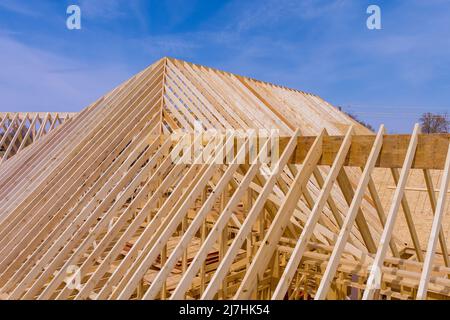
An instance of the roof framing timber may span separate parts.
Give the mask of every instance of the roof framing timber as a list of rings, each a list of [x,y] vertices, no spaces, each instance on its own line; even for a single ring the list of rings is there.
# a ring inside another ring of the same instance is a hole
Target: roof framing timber
[[[0,115],[0,164],[13,156],[27,146],[40,139],[43,135],[47,134],[52,130],[62,124],[75,115],[75,113],[38,113],[34,112],[22,113],[16,113],[2,112]]]
[[[450,292],[446,198],[450,175],[450,135],[423,135],[416,126],[412,135],[387,135],[381,126],[376,136],[315,95],[243,77],[174,59],[163,58],[122,84],[55,129],[58,117],[51,114],[0,114],[1,143],[14,142],[6,147],[10,155],[0,166],[0,298],[9,299],[450,299]],[[236,143],[232,158],[246,161],[224,161],[231,155],[228,142],[236,142],[233,136],[218,135],[212,140],[193,134],[199,123],[203,130],[240,130],[244,132],[243,144]],[[430,226],[420,228],[414,191],[420,193],[429,204]],[[281,137],[270,136],[252,150],[250,140],[255,137],[248,129],[278,130]],[[417,170],[425,186],[422,191],[415,191],[407,186]],[[40,140],[21,151],[21,145],[31,134]],[[175,138],[180,131],[191,138],[186,145]],[[395,232],[402,222],[408,241]],[[266,157],[278,151],[271,143],[279,141],[279,158]],[[386,194],[393,183],[395,187],[392,199]],[[211,151],[204,159],[201,147]],[[182,161],[176,162],[172,155],[178,155]],[[259,161],[249,161],[251,153]]]
[[[450,134],[418,134],[417,150],[413,157],[411,169],[437,170],[443,170],[445,165],[445,157],[450,141]],[[406,134],[398,135],[383,134],[383,145],[375,164],[376,168],[400,169],[403,165],[403,161],[406,155],[411,135]],[[355,135],[351,142],[350,148],[345,160],[344,165],[350,167],[364,167],[369,156],[373,145],[376,139],[375,135]],[[344,136],[328,136],[323,137],[323,145],[322,154],[320,159],[318,165],[332,165],[335,159],[344,138]],[[302,164],[306,157],[315,140],[316,136],[299,136],[297,139],[297,146],[293,154],[289,160],[290,164]],[[280,151],[285,148],[290,138],[282,135],[279,139]],[[203,143],[207,143],[206,139]]]

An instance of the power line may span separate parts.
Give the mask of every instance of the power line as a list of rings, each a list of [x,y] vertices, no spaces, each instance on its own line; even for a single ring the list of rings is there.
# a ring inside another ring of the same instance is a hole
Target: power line
[[[347,109],[373,109],[377,110],[379,109],[400,110],[404,109],[411,110],[422,110],[420,111],[426,110],[430,110],[441,111],[446,112],[446,111],[450,112],[450,107],[442,107],[444,106],[439,107],[433,106],[435,107],[425,106],[360,106],[349,105],[345,106],[342,106],[342,108]]]
[[[374,115],[385,116],[383,115],[390,116],[415,116],[420,115],[421,117],[421,114],[415,113],[407,113],[383,112],[354,112],[355,114],[362,115]],[[431,115],[428,117],[434,117],[439,118],[443,116],[441,115]]]

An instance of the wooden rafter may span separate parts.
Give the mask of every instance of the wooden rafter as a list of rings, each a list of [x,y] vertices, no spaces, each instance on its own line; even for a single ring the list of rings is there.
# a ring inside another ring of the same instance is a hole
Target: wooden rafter
[[[6,128],[0,135],[1,144],[0,145],[0,164],[12,157],[22,149],[40,138],[44,132],[45,127],[44,123],[44,119],[51,119],[51,123],[45,132],[46,134],[77,114],[73,113],[39,113],[30,112],[26,113],[0,113],[0,128]],[[34,130],[42,133],[39,135],[31,135]]]
[[[448,224],[445,205],[449,182],[450,134],[424,135],[416,127],[412,135],[386,135],[382,126],[375,135],[317,96],[171,58],[163,58],[119,86],[77,114],[49,113],[0,113],[0,299],[375,299],[448,299],[450,295],[450,270],[447,244]],[[418,207],[432,218],[431,225],[424,227]],[[424,186],[407,185],[418,171]],[[396,219],[401,208],[406,219]],[[430,200],[421,203],[415,193]],[[441,179],[439,190],[432,184]],[[390,186],[396,184],[391,200]],[[235,135],[226,135],[233,128]]]

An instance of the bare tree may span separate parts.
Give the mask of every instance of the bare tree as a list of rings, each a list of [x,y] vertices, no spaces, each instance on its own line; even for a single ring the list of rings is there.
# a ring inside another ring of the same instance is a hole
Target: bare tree
[[[356,121],[365,127],[372,131],[375,131],[374,127],[367,122],[363,121],[356,116],[356,115],[351,113],[344,110],[343,109],[342,107],[338,106],[338,109],[343,112],[354,120]]]
[[[423,114],[419,120],[421,124],[422,132],[425,133],[448,133],[450,129],[450,122],[447,113],[439,114],[435,114],[428,112]]]

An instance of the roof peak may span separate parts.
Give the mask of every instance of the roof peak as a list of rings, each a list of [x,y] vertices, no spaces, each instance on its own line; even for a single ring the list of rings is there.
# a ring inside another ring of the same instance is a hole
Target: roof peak
[[[169,61],[177,61],[183,63],[212,70],[216,72],[220,72],[237,77],[244,78],[244,79],[261,83],[268,85],[286,90],[294,91],[300,93],[317,97],[321,97],[319,95],[309,92],[289,87],[271,82],[258,79],[249,76],[245,76],[228,71],[214,67],[212,67],[205,65],[196,63],[182,59],[168,56],[164,56],[155,62],[155,63],[162,60]]]

